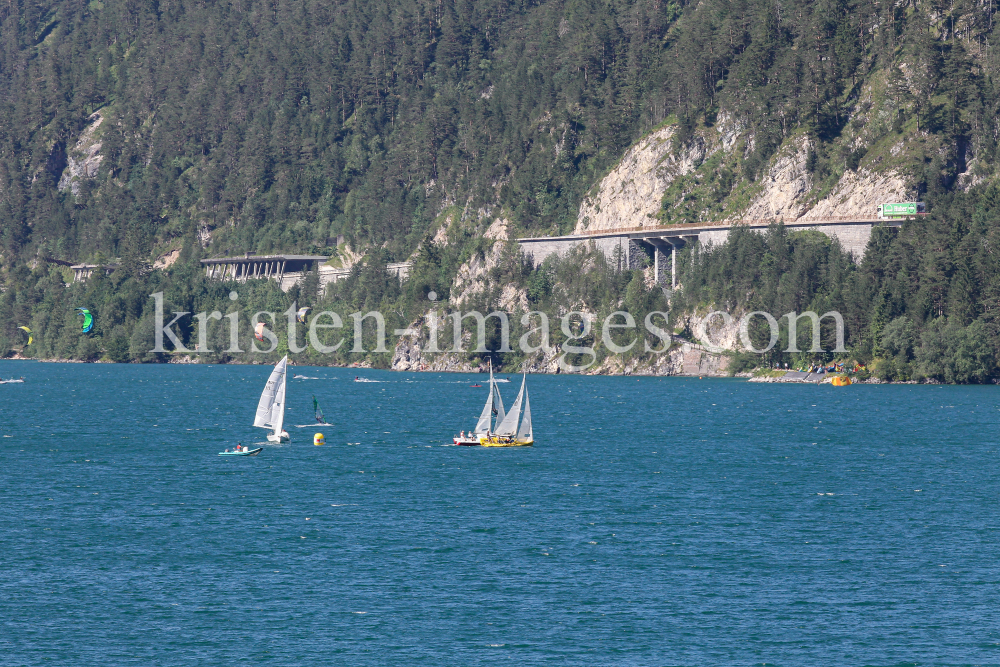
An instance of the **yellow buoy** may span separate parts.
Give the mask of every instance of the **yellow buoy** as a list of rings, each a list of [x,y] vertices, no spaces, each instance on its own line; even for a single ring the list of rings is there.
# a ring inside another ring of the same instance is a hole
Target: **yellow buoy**
[[[315,433],[314,436],[314,446],[320,446],[325,444],[325,437],[323,433]]]

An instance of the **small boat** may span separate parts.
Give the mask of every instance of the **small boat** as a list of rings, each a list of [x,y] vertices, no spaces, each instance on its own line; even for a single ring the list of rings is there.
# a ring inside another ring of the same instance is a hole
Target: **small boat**
[[[316,425],[323,426],[331,426],[332,424],[327,423],[324,416],[321,408],[319,405],[315,395],[313,396],[314,416],[316,421]]]
[[[492,365],[490,362],[489,394],[485,405],[474,430],[467,433],[463,432],[453,438],[453,444],[463,446],[473,446],[480,445],[482,440],[490,434],[492,428],[494,415],[496,424],[500,423],[505,417],[503,402],[493,376]]]
[[[296,424],[295,428],[305,428],[319,426],[334,426],[326,422],[322,411],[315,396],[313,396],[314,415],[316,422],[312,424]]]
[[[261,395],[254,420],[254,426],[263,428],[272,429],[272,433],[267,434],[268,441],[274,443],[287,442],[290,438],[289,434],[283,430],[286,388],[286,376],[287,354],[274,368]]]
[[[257,456],[262,451],[263,447],[258,447],[250,450],[248,447],[244,446],[244,447],[235,449],[234,451],[229,451],[221,452],[217,455],[223,457],[240,456]]]
[[[836,386],[840,387],[843,386],[848,386],[852,384],[851,378],[845,375],[843,376],[837,376],[831,379],[831,385]]]
[[[472,388],[480,388],[483,386],[479,384],[474,384],[469,386]]]
[[[526,373],[522,379],[522,384],[517,397],[511,409],[499,423],[494,430],[481,439],[480,444],[485,447],[508,447],[529,446],[533,445],[533,432],[530,408],[530,402],[526,386]],[[524,407],[523,418],[521,414],[522,399]]]

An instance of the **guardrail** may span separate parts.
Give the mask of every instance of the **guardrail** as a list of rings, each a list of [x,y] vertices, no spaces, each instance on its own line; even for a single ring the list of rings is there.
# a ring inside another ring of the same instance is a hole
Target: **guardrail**
[[[651,227],[639,227],[587,230],[573,234],[573,236],[589,236],[607,234],[621,234],[651,232],[694,230],[702,228],[721,227],[730,227],[738,225],[755,226],[761,226],[779,222],[783,222],[787,225],[804,225],[827,222],[845,222],[872,223],[896,220],[903,220],[914,216],[907,216],[895,218],[860,217],[856,216],[821,216],[823,217],[802,218],[786,221],[782,218],[767,218],[726,220],[710,222],[688,223]]]

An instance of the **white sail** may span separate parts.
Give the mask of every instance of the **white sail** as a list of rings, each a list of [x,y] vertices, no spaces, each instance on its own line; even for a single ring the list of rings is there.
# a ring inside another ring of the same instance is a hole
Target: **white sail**
[[[491,422],[493,407],[493,394],[494,394],[492,382],[491,381],[488,397],[486,403],[477,423],[474,432],[478,434],[483,434],[491,432]]]
[[[506,416],[502,399],[497,383],[491,378],[491,391],[495,393],[494,404],[496,412],[496,418],[495,422],[497,429]]]
[[[271,418],[270,422],[274,430],[273,435],[278,436],[282,435],[285,407],[286,380],[287,380],[286,374],[282,374],[278,391],[277,391],[272,409]]]
[[[479,434],[489,434],[492,430],[492,414],[494,407],[494,381],[491,360],[490,362],[490,375],[488,397],[486,403],[477,423],[475,428],[474,433]]]
[[[262,428],[271,428],[271,416],[278,393],[278,388],[284,384],[285,374],[285,366],[289,360],[287,356],[278,362],[264,386],[264,390],[260,395],[260,400],[257,404],[257,414],[254,416],[253,425]],[[284,403],[284,397],[282,397],[282,403]]]
[[[500,424],[496,427],[496,434],[500,436],[510,437],[515,435],[515,433],[518,429],[518,422],[520,415],[522,401],[525,389],[525,383],[523,378],[520,390],[510,410]]]
[[[287,360],[286,355],[275,367],[268,379],[259,401],[253,425],[256,427],[271,428],[275,401],[281,388],[282,420],[283,418],[284,390],[283,392]]]
[[[530,402],[527,388],[525,385],[524,407],[524,411],[520,426],[517,435],[517,440],[521,442],[533,442],[533,431],[531,419]]]

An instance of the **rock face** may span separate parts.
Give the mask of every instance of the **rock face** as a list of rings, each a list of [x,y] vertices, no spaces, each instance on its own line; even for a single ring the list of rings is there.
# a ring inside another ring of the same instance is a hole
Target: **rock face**
[[[722,121],[715,127],[703,130],[689,142],[687,147],[675,152],[672,145],[673,127],[662,128],[642,139],[626,152],[619,164],[585,197],[579,208],[575,233],[603,230],[609,231],[645,227],[656,227],[663,194],[674,180],[697,169],[704,160],[721,150],[727,152],[752,149],[753,137],[739,137],[738,128]],[[813,218],[846,217],[871,218],[875,216],[877,204],[890,201],[906,201],[911,197],[904,176],[891,168],[877,172],[867,169],[846,172],[830,192],[817,201],[816,184],[806,167],[810,140],[801,136],[790,140],[773,156],[767,169],[753,186],[748,204],[728,215],[731,219],[754,220],[783,218],[786,222]]]
[[[812,188],[812,180],[806,168],[808,141],[801,139],[780,151],[767,173],[761,180],[763,191],[753,199],[750,205],[743,214],[744,219],[760,219],[781,217],[789,221],[800,217],[806,213],[807,208],[804,200]]]
[[[908,200],[908,190],[902,176],[893,170],[875,173],[865,169],[846,172],[831,192],[818,202],[811,203],[812,178],[805,167],[809,142],[803,138],[783,148],[773,160],[766,176],[761,179],[763,189],[742,214],[743,219],[783,218],[787,222],[803,219],[837,217],[871,218],[876,216],[876,208],[879,203]]]
[[[682,321],[685,327],[694,333],[696,339],[708,350],[717,352],[723,350],[734,351],[742,349],[739,334],[739,325],[740,313],[727,318],[721,315],[714,315],[709,318],[710,311],[702,314],[694,313],[685,316]]]
[[[908,189],[902,176],[894,171],[874,173],[865,169],[861,169],[855,172],[847,172],[827,197],[820,201],[805,214],[805,218],[833,216],[875,217],[878,203],[908,201]]]
[[[89,118],[89,124],[82,133],[73,149],[68,152],[67,159],[67,165],[57,185],[59,191],[69,188],[74,195],[79,195],[80,183],[81,179],[91,179],[97,176],[100,165],[103,160],[103,156],[99,152],[103,144],[96,138],[96,133],[105,119],[101,111],[96,111]]]
[[[486,368],[485,362],[471,361],[462,353],[426,353],[425,348],[428,343],[417,335],[401,337],[396,344],[390,369],[400,371],[461,372],[481,372]],[[438,338],[438,350],[449,350],[452,346],[450,319],[447,326],[443,326]],[[411,325],[411,329],[419,330],[423,322],[422,318]],[[469,349],[470,336],[466,335],[463,340],[463,349]]]
[[[489,281],[489,272],[498,266],[509,238],[509,221],[503,218],[497,218],[490,225],[483,236],[494,241],[491,247],[483,256],[475,255],[460,266],[451,290],[451,302],[459,307],[475,295],[481,294],[490,288]],[[502,286],[499,302],[502,308],[512,311],[519,307],[527,309],[528,302],[525,290],[509,285]]]
[[[581,372],[586,375],[691,376],[727,376],[729,358],[700,344],[673,337],[669,350],[646,359],[625,360],[622,356],[613,355]],[[469,359],[466,353],[427,352],[428,341],[419,335],[401,337],[395,347],[390,369],[398,371],[411,371],[482,373],[489,368],[484,360]],[[560,365],[561,346],[556,345],[548,349],[537,351],[522,362],[514,372],[557,374],[565,371]],[[439,331],[438,350],[449,350],[453,344],[450,320]],[[461,345],[466,350],[473,346],[470,333],[466,332]],[[425,321],[421,319],[411,324],[411,330],[420,331]],[[513,372],[504,368],[503,373]]]
[[[677,176],[688,173],[704,160],[710,148],[703,139],[696,138],[690,147],[677,156],[673,154],[671,140],[676,128],[669,126],[653,132],[627,151],[619,163],[583,201],[579,210],[575,233],[598,230],[610,230],[637,227],[655,227],[658,223],[656,216],[660,209],[661,199],[665,190]]]
[[[163,255],[156,260],[153,265],[154,268],[163,269],[172,266],[177,260],[180,254],[180,250],[174,250]]]

